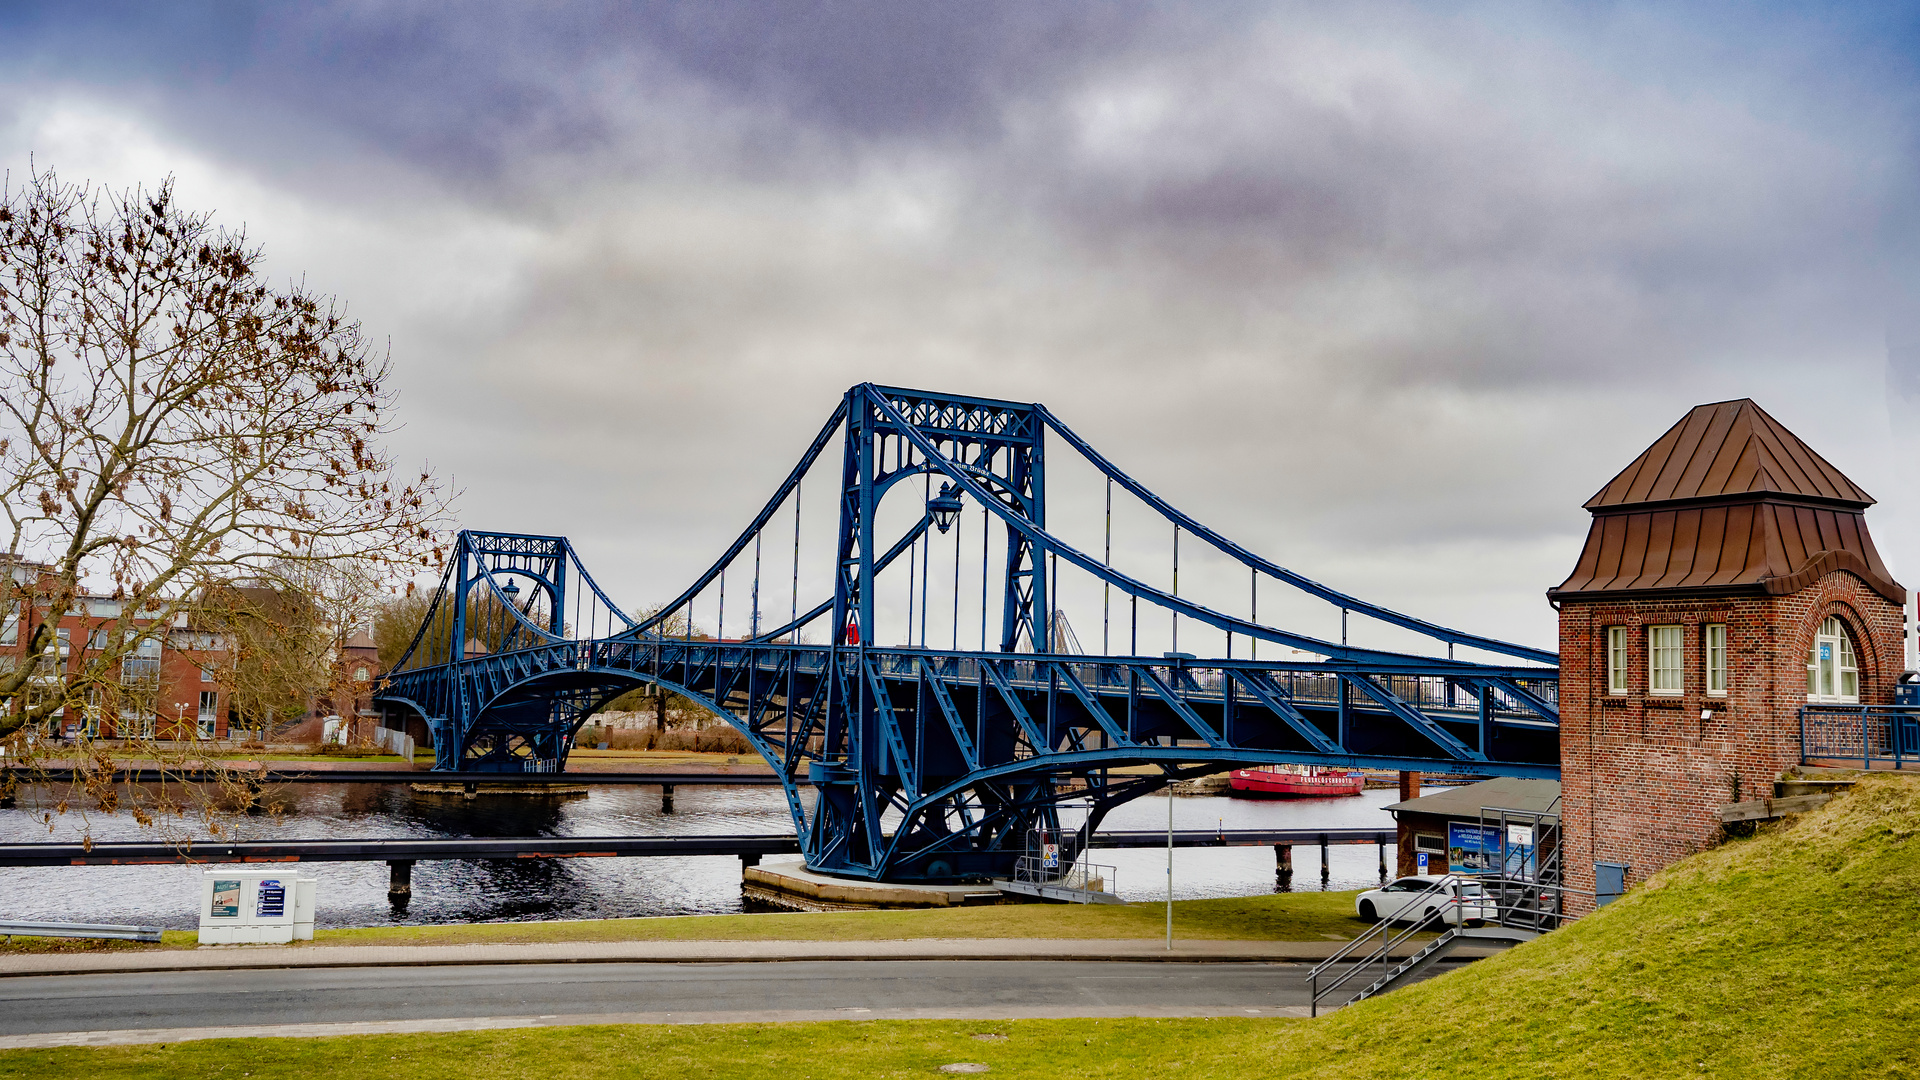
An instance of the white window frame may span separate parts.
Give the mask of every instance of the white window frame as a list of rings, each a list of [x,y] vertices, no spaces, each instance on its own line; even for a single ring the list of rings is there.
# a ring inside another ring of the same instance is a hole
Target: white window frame
[[[1659,696],[1680,696],[1684,694],[1684,627],[1677,624],[1659,624],[1646,627],[1648,694]]]
[[[218,691],[201,691],[200,693],[196,718],[200,737],[209,739],[214,737],[217,730],[218,710]]]
[[[1625,695],[1630,691],[1629,670],[1629,628],[1625,626],[1612,626],[1607,628],[1607,681],[1608,693],[1612,695]]]
[[[1850,629],[1838,617],[1828,616],[1818,627],[1811,646],[1807,662],[1808,685],[1807,700],[1814,703],[1855,704],[1859,703],[1859,676],[1857,656]],[[1823,655],[1822,650],[1824,645],[1828,651]],[[1852,693],[1846,692],[1851,683]]]
[[[1708,697],[1725,697],[1728,693],[1727,625],[1723,623],[1710,623],[1703,626],[1704,687]]]

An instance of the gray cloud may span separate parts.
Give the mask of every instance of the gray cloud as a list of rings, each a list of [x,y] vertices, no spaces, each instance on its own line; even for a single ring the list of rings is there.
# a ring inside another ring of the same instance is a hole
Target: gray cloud
[[[1251,545],[1348,590],[1480,630],[1551,641],[1542,591],[1566,573],[1585,527],[1579,503],[1694,402],[1750,394],[1886,501],[1874,520],[1896,571],[1916,516],[1886,428],[1857,422],[1887,395],[1888,319],[1915,205],[1913,34],[1872,11],[1804,14],[1792,9],[1365,5],[1104,6],[1035,12],[1031,5],[870,4],[413,8],[352,4],[12,15],[8,161],[58,145],[118,168],[93,131],[152,143],[138,160],[181,161],[184,192],[236,189],[251,230],[290,272],[308,270],[393,341],[409,424],[399,445],[458,475],[470,524],[575,534],[607,583],[636,603],[672,594],[755,510],[847,386],[866,379],[1046,402],[1152,487]],[[1193,569],[1195,588],[1236,589],[1227,570]],[[1145,565],[1159,536],[1123,540]]]

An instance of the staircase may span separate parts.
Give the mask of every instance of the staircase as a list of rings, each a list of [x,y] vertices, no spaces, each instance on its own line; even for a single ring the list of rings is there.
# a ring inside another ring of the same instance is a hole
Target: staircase
[[[1349,1000],[1351,1004],[1410,982],[1456,949],[1464,945],[1485,945],[1503,948],[1533,940],[1541,935],[1538,931],[1502,926],[1486,926],[1477,928],[1458,927],[1452,928],[1401,962]]]

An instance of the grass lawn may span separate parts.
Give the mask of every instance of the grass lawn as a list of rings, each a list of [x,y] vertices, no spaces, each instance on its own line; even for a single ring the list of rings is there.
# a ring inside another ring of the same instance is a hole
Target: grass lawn
[[[1920,780],[1880,775],[1799,821],[1688,859],[1586,920],[1523,947],[1317,1020],[942,1021],[553,1029],[505,1032],[188,1043],[164,1046],[0,1052],[0,1077],[414,1077],[454,1072],[489,1077],[777,1077],[799,1079],[932,1076],[941,1063],[977,1060],[1002,1077],[1222,1078],[1593,1077],[1851,1078],[1920,1076],[1920,978],[1913,954],[1920,908]]]
[[[990,907],[893,911],[755,914],[628,919],[385,927],[317,931],[314,945],[426,945],[602,941],[792,940],[807,941],[967,938],[1156,939],[1164,934],[1165,905],[1148,903],[1124,906],[1029,904]],[[1237,940],[1314,941],[1351,938],[1366,928],[1352,913],[1354,892],[1310,893],[1175,902],[1176,937]],[[190,948],[198,943],[192,931],[169,931],[160,945],[54,939],[17,939],[0,952],[35,952]]]

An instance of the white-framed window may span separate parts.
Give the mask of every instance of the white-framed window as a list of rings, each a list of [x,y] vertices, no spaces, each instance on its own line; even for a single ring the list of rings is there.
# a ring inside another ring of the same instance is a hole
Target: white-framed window
[[[1807,700],[1812,702],[1857,703],[1859,699],[1857,657],[1847,627],[1836,617],[1828,617],[1820,624],[1811,646],[1807,663]]]
[[[1726,634],[1727,628],[1725,624],[1706,624],[1703,628],[1704,680],[1706,692],[1709,696],[1726,696],[1728,688],[1728,668]]]
[[[1629,688],[1628,663],[1628,628],[1624,626],[1607,627],[1607,685],[1609,694],[1626,694]]]
[[[366,666],[362,665],[355,668],[353,678],[356,683],[364,683],[369,681],[369,671]]]
[[[1647,627],[1648,647],[1648,692],[1657,695],[1677,695],[1683,693],[1683,627],[1676,625],[1662,625]]]
[[[19,645],[20,619],[19,615],[7,615],[0,619],[0,646],[15,646]]]
[[[218,695],[216,691],[202,691],[199,696],[197,720],[199,728],[199,733],[202,738],[214,738],[216,730]]]

